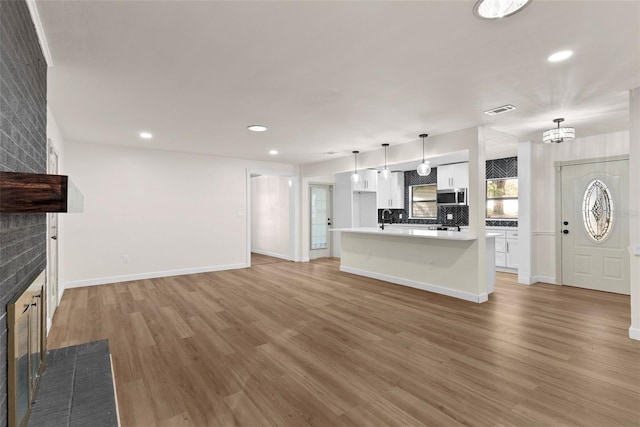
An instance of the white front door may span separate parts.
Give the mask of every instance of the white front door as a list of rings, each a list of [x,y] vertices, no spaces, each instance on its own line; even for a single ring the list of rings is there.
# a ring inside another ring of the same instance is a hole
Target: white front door
[[[331,234],[330,230],[332,219],[332,186],[328,185],[310,185],[309,189],[310,199],[310,247],[309,249],[310,259],[314,259],[322,257],[331,257]]]
[[[603,291],[625,294],[630,294],[629,266],[628,179],[628,159],[595,163],[561,166],[562,188],[561,220],[562,266],[562,284]]]
[[[51,326],[54,313],[58,303],[58,213],[47,213],[48,238],[47,247],[47,287],[46,285],[47,305],[46,309],[47,317],[47,329]],[[58,155],[53,146],[49,144],[48,174],[58,174]]]

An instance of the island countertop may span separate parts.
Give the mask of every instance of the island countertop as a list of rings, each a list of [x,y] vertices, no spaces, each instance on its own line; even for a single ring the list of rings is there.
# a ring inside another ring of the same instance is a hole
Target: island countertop
[[[384,230],[378,227],[365,227],[341,228],[331,229],[331,231],[347,232],[351,233],[370,234],[382,236],[391,236],[408,237],[432,239],[457,240],[460,241],[472,241],[477,240],[477,236],[471,235],[465,231],[430,230],[422,228],[411,228],[387,226]],[[485,237],[496,237],[498,233],[487,232]]]

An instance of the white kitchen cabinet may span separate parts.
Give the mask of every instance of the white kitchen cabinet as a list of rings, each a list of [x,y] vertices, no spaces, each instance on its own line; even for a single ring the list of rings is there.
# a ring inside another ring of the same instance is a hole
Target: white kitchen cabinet
[[[518,232],[509,230],[506,235],[506,267],[516,269],[518,268],[518,258],[519,254],[518,245]]]
[[[437,167],[437,189],[440,190],[455,189],[468,188],[469,184],[469,165],[467,161],[466,163],[461,163],[445,165],[441,165]]]
[[[366,169],[366,170],[357,171],[361,179],[356,183],[354,183],[352,187],[353,191],[362,192],[373,192],[377,191],[377,186],[378,174],[377,170]]]
[[[495,237],[495,266],[504,271],[513,272],[518,269],[518,258],[519,254],[518,247],[518,229],[501,229],[489,228],[486,230],[499,235]]]
[[[404,209],[404,172],[392,172],[387,180],[383,179],[381,174],[378,174],[377,197],[377,209]]]

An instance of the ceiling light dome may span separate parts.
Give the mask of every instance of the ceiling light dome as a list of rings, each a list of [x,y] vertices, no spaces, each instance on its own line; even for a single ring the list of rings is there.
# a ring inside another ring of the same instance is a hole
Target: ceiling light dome
[[[512,15],[523,9],[527,5],[529,4],[531,0],[478,0],[474,7],[474,14],[479,17],[485,19],[497,19],[507,17]]]

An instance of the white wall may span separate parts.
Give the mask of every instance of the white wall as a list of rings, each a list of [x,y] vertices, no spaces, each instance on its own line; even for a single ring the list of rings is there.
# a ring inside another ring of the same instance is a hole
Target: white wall
[[[534,144],[532,154],[532,166],[534,184],[532,197],[533,205],[532,231],[533,237],[534,278],[539,281],[554,283],[560,282],[556,277],[556,235],[558,231],[555,222],[555,162],[608,157],[629,154],[629,133],[624,131],[610,134],[579,138],[571,142],[559,144]]]
[[[247,263],[247,205],[247,169],[279,170],[296,174],[296,166],[172,152],[116,146],[67,142],[65,148],[65,170],[72,178],[84,195],[84,213],[68,215],[65,224],[64,267],[68,286],[80,286],[178,274],[244,267]],[[129,263],[122,262],[125,255],[129,257]]]
[[[290,198],[291,178],[284,176],[261,175],[251,178],[251,251],[258,253],[290,260]]]

